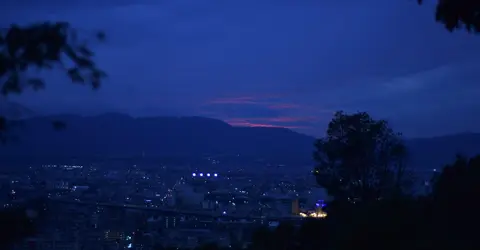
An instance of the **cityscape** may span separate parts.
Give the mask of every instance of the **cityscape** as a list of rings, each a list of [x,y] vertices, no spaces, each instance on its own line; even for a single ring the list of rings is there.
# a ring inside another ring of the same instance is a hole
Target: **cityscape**
[[[81,0],[0,0],[0,250],[441,250],[480,250],[477,228],[480,223],[480,164],[480,66],[479,62],[480,0],[389,1],[205,0]]]
[[[299,225],[305,217],[321,219],[328,215],[322,210],[330,199],[325,190],[318,187],[310,170],[296,175],[281,174],[278,167],[265,166],[263,170],[256,168],[257,173],[240,168],[224,171],[219,169],[230,169],[215,162],[215,169],[204,166],[203,168],[159,165],[156,171],[142,169],[141,164],[121,167],[113,170],[99,164],[77,165],[47,164],[28,167],[24,174],[0,176],[3,208],[9,208],[26,200],[41,197],[46,199],[45,208],[46,223],[39,226],[39,233],[21,244],[17,244],[14,249],[54,249],[135,249],[144,250],[160,247],[194,248],[207,243],[214,243],[223,248],[235,247],[247,248],[252,232],[260,226],[275,227],[285,220]]]

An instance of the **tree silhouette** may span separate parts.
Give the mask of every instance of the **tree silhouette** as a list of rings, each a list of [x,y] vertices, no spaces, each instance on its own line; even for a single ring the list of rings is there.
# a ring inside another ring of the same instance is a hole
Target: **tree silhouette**
[[[437,22],[439,22],[443,24],[447,30],[452,31],[458,29],[465,28],[469,32],[477,33],[480,32],[480,0],[437,0],[436,13],[435,17]],[[424,0],[417,0],[419,4],[423,4]]]
[[[269,228],[264,226],[259,228],[253,232],[252,237],[252,245],[249,247],[253,250],[266,250],[273,249],[273,235]]]
[[[448,247],[454,247],[458,249],[480,249],[480,243],[474,229],[480,222],[480,216],[478,212],[480,208],[480,204],[477,199],[480,198],[480,155],[469,159],[464,157],[458,156],[454,163],[446,166],[436,180],[433,188],[432,195],[434,222],[435,223],[432,227],[439,240],[439,244]]]
[[[59,69],[64,70],[72,82],[76,83],[89,85],[94,89],[99,89],[102,80],[106,75],[103,71],[98,68],[93,60],[94,54],[87,44],[88,39],[80,39],[77,30],[71,27],[68,23],[62,22],[46,22],[25,26],[12,25],[7,29],[0,33],[0,93],[4,98],[11,94],[20,94],[27,88],[38,90],[44,89],[46,85],[42,78],[31,76],[34,70],[44,70]],[[0,116],[0,134],[7,129],[7,118]],[[103,41],[105,37],[103,33],[100,32],[94,35],[97,40]],[[63,127],[56,123],[54,127]]]
[[[314,158],[317,163],[314,171],[318,184],[326,188],[329,193],[339,200],[361,201],[366,202],[401,194],[404,192],[411,179],[406,168],[406,159],[407,153],[400,134],[393,132],[386,121],[372,119],[369,114],[362,112],[348,115],[340,111],[336,113],[328,126],[326,137],[316,140]]]
[[[195,249],[199,250],[218,250],[220,249],[216,243],[207,243],[203,245],[198,247],[198,248]]]
[[[266,226],[261,227],[254,231],[252,238],[252,244],[249,249],[256,250],[288,250],[297,248],[297,247],[302,239],[298,238],[298,231],[294,226],[294,225],[288,222],[282,222],[275,228],[270,228]]]
[[[0,211],[0,249],[9,249],[12,245],[21,241],[27,237],[35,235],[37,231],[37,227],[45,217],[45,213],[46,203],[44,199],[34,199],[27,202],[22,202],[21,204],[17,204],[13,207],[3,208]]]
[[[434,249],[480,249],[476,228],[480,221],[480,204],[477,200],[480,196],[480,155],[470,159],[459,156],[454,163],[447,166],[432,179],[433,189],[429,195],[420,197],[406,196],[392,196],[396,199],[372,199],[368,202],[345,202],[345,199],[335,200],[328,205],[330,216],[321,220],[307,220],[297,229],[286,223],[282,223],[274,230],[264,227],[255,232],[252,238],[251,250],[296,249],[336,249],[340,250],[361,249],[381,250],[388,249],[398,250],[407,249],[429,250]],[[360,175],[361,170],[370,170],[382,173],[384,168],[376,169],[387,163],[393,166],[391,175],[398,175],[398,159],[405,157],[404,151],[398,156],[396,147],[403,147],[401,137],[390,129],[385,121],[375,121],[366,113],[347,115],[338,111],[330,124],[326,138],[319,140],[316,154],[320,154],[318,181],[329,180],[331,176],[338,177],[335,173],[341,173],[344,179],[356,180]],[[348,185],[348,182],[338,182],[339,187],[331,188],[341,194],[346,193],[345,197],[356,196],[363,197],[363,187],[357,187],[358,183]],[[389,178],[385,180],[390,182],[385,193],[383,185],[374,185],[372,189],[377,191],[372,194],[387,194],[396,193],[398,184],[394,180],[403,178]],[[338,168],[334,171],[319,172],[327,163]],[[377,180],[385,174],[365,176]],[[366,192],[370,195],[370,187]],[[388,157],[382,158],[383,153]],[[370,163],[366,167],[362,164]]]
[[[318,220],[313,218],[308,218],[300,227],[297,232],[298,248],[306,250],[314,250],[331,249],[333,241],[336,237],[331,237],[334,235],[334,231],[332,227],[329,227],[329,220],[327,216],[327,219]]]
[[[458,155],[456,161],[452,164],[445,166],[440,175],[435,179],[433,193],[434,198],[443,203],[450,203],[455,201],[464,202],[468,202],[472,196],[480,195],[480,155],[469,159]]]
[[[330,226],[334,224],[328,222],[328,219],[323,220],[308,218],[298,227],[289,222],[282,222],[275,228],[261,227],[254,231],[252,238],[252,243],[249,249],[254,250],[279,250],[277,249],[291,250],[295,249],[314,250],[331,249],[336,239],[335,228]]]
[[[292,224],[287,222],[283,222],[278,225],[273,232],[273,236],[272,234],[273,239],[275,239],[272,243],[273,249],[278,250],[287,250],[292,249],[295,247],[296,243],[296,232],[295,228]]]

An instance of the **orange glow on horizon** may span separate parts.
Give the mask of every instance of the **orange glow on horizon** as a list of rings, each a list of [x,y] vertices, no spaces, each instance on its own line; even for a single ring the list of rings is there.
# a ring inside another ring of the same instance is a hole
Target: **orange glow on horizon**
[[[292,129],[303,128],[300,126],[284,126],[269,124],[257,123],[253,123],[246,121],[241,121],[233,120],[235,121],[229,120],[224,121],[226,122],[232,126],[241,127],[255,127],[274,128],[283,128]]]

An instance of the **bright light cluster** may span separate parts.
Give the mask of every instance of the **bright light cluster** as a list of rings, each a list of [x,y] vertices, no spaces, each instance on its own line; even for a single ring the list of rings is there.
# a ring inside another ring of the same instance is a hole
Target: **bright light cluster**
[[[196,176],[203,177],[204,177],[204,173],[197,173],[199,174],[195,173],[192,173],[192,177],[198,177]],[[210,174],[212,173],[206,173],[205,176],[208,177],[212,177],[210,176],[217,177],[218,177],[218,174],[216,173]]]
[[[306,217],[319,218],[323,218],[327,217],[327,213],[323,212],[313,212],[308,214],[301,212],[298,214],[302,217]]]

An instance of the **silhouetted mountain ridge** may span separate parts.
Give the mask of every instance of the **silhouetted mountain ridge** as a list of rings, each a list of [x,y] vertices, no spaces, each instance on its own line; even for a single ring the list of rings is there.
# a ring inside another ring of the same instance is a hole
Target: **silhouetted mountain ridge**
[[[29,155],[90,156],[94,155],[117,156],[130,156],[143,154],[149,156],[176,156],[235,155],[264,158],[271,158],[275,157],[307,159],[311,158],[311,148],[314,138],[283,128],[254,128],[234,127],[220,120],[202,117],[153,117],[135,118],[122,114],[110,113],[102,115],[86,117],[71,115],[63,115],[31,118],[23,121],[21,126],[15,130],[20,140],[8,144],[1,150],[0,154],[13,156]],[[63,121],[67,125],[64,130],[56,131],[52,128],[51,121]]]
[[[35,114],[35,112],[28,108],[18,103],[10,101],[8,101],[4,98],[0,97],[0,116],[2,116],[11,119],[19,119],[31,117]]]
[[[63,157],[67,156],[88,157],[92,156],[125,157],[144,155],[154,157],[200,157],[208,155],[229,155],[271,160],[310,163],[313,149],[314,138],[283,128],[234,127],[222,121],[210,118],[200,117],[151,117],[135,118],[124,114],[114,113],[109,113],[101,115],[85,117],[74,115],[62,115],[30,118],[24,120],[16,130],[19,140],[7,144],[0,149],[0,156],[56,156]],[[458,152],[469,156],[480,152],[480,134],[472,133],[461,134],[430,138],[410,139],[406,141],[411,157],[411,164],[417,168],[435,168],[452,161]],[[65,122],[67,127],[60,131],[55,131],[51,123],[58,120]]]
[[[453,161],[457,155],[469,156],[469,157],[480,154],[480,133],[459,133],[456,134],[426,138],[418,138],[407,140],[406,144],[409,150],[412,163],[419,167],[437,168]]]

